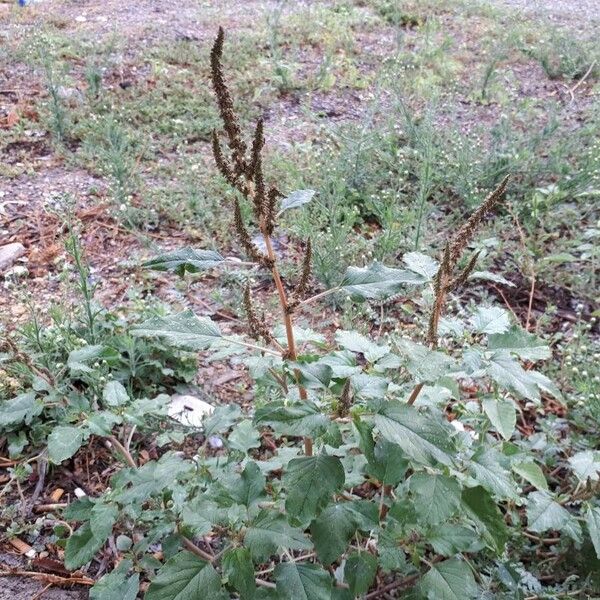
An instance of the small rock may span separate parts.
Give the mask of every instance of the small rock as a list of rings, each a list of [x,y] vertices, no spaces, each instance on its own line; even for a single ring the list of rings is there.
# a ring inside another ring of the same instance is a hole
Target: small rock
[[[202,428],[202,423],[205,416],[213,413],[214,407],[208,403],[194,396],[188,395],[181,395],[177,394],[172,396],[168,411],[169,416],[183,424],[194,427]]]
[[[11,267],[18,258],[25,254],[25,247],[17,242],[9,244],[0,247],[0,272],[3,272],[7,269]]]
[[[5,279],[10,279],[15,280],[27,277],[30,271],[24,266],[20,265],[16,265],[10,269],[5,272],[4,275]]]

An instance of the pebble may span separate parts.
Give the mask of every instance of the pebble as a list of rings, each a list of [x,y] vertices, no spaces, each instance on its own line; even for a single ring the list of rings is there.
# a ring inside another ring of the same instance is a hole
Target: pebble
[[[25,254],[25,247],[20,243],[17,242],[9,244],[0,247],[0,273],[1,273],[10,268],[16,260]]]

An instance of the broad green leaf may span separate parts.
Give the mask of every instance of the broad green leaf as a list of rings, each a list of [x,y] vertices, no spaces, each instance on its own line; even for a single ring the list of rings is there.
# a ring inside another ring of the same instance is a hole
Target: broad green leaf
[[[223,556],[222,565],[223,573],[229,582],[239,593],[242,600],[252,600],[256,594],[256,587],[254,573],[254,568],[250,553],[247,548],[234,548],[227,551]]]
[[[398,350],[406,359],[406,367],[409,372],[417,382],[434,383],[447,374],[456,367],[456,361],[452,358],[442,352],[431,350],[426,346],[404,339],[399,339],[396,343]]]
[[[191,528],[196,536],[202,537],[212,531],[214,525],[220,522],[224,517],[224,509],[219,508],[216,502],[204,495],[199,495],[185,503],[182,510],[182,519],[185,526]]]
[[[260,437],[258,432],[250,420],[246,419],[237,424],[233,429],[228,438],[228,443],[230,448],[246,453],[251,449],[260,447]]]
[[[400,571],[404,570],[406,563],[406,556],[404,551],[401,546],[402,535],[401,534],[396,537],[393,533],[392,528],[379,529],[378,536],[378,547],[379,562],[381,569],[385,572]]]
[[[100,578],[90,591],[89,600],[136,600],[139,589],[139,574],[136,573],[128,577],[126,572],[119,571],[118,568]],[[128,562],[122,560],[122,564]]]
[[[504,333],[496,334],[489,336],[488,343],[489,350],[504,350],[519,357],[524,360],[534,361],[547,359],[551,357],[551,349],[534,335],[517,326],[513,326],[510,330]]]
[[[345,504],[335,504],[327,507],[321,513],[311,524],[310,529],[311,534],[319,559],[327,566],[339,558],[345,551],[349,541],[357,529],[357,525],[351,512],[347,509]]]
[[[287,210],[299,207],[305,204],[310,202],[315,194],[315,190],[305,189],[307,190],[298,190],[291,193],[281,201],[280,214]]]
[[[233,486],[228,487],[228,493],[235,502],[249,507],[264,494],[266,480],[259,467],[254,461],[248,461],[240,476],[234,480]]]
[[[384,397],[387,391],[390,381],[382,376],[371,375],[367,373],[361,373],[350,377],[353,396],[355,400],[359,400],[380,399]]]
[[[90,561],[103,545],[105,540],[98,540],[94,535],[88,522],[87,523],[82,526],[69,537],[66,544],[64,561],[66,569],[74,570],[79,568]]]
[[[115,407],[127,404],[130,400],[129,395],[123,385],[117,381],[110,381],[105,386],[103,390],[103,400],[106,405]]]
[[[366,552],[354,552],[348,556],[344,569],[344,577],[350,588],[351,593],[355,596],[359,596],[367,592],[374,580],[377,572],[377,560],[375,556]]]
[[[478,536],[473,530],[461,525],[449,523],[445,523],[434,528],[427,537],[427,542],[431,545],[435,552],[444,556],[452,556],[459,552],[474,552],[483,548],[483,543],[480,542]]]
[[[278,592],[282,600],[331,600],[332,586],[332,581],[330,576],[321,566],[314,564],[299,564],[295,562],[286,562],[278,564],[274,571],[274,575]]]
[[[512,470],[538,489],[541,490],[548,490],[548,485],[542,469],[534,462],[521,462],[512,465]]]
[[[21,394],[12,399],[0,404],[0,427],[19,424],[23,422],[29,424],[33,418],[41,413],[44,405],[36,400],[36,394],[32,392]]]
[[[63,517],[67,520],[72,521],[88,521],[91,517],[91,512],[94,506],[94,504],[89,497],[85,496],[80,499],[77,499],[66,507],[63,513]]]
[[[528,529],[539,534],[549,530],[554,530],[565,533],[577,543],[581,542],[581,527],[575,517],[568,511],[555,501],[549,493],[541,491],[535,491],[528,495],[527,513]]]
[[[475,524],[478,531],[489,546],[494,549],[497,554],[501,554],[508,539],[508,531],[502,515],[496,504],[488,492],[481,486],[464,489],[462,493],[462,499],[465,515],[469,517]]]
[[[54,428],[48,438],[48,454],[51,461],[57,464],[73,456],[79,449],[83,442],[83,432],[80,428],[68,426],[59,426]]]
[[[594,481],[599,481],[600,465],[600,451],[593,451],[589,450],[576,453],[571,457],[568,460],[579,481],[585,482],[589,480]]]
[[[300,382],[302,386],[308,389],[327,389],[329,386],[333,373],[333,372],[330,366],[319,361],[320,362],[306,363],[295,362],[291,364],[290,367],[300,374]]]
[[[421,276],[424,281],[430,281],[437,273],[439,268],[439,264],[437,261],[426,255],[418,252],[410,252],[403,255],[402,259],[407,268]]]
[[[407,456],[420,463],[429,464],[434,460],[449,466],[453,463],[454,447],[452,440],[453,430],[446,421],[442,421],[439,417],[421,414],[414,407],[395,401],[391,401],[383,405],[382,411],[375,415],[375,424],[384,438],[401,447]]]
[[[502,400],[489,398],[482,401],[483,408],[492,425],[505,440],[509,440],[513,434],[516,424],[516,409],[514,403],[510,400]]]
[[[320,454],[315,456],[309,456],[292,459],[288,464],[287,469],[283,477],[283,484],[287,494],[285,507],[290,515],[304,521],[312,518],[317,514],[323,503],[328,501],[333,493],[340,490],[344,484],[345,476],[343,465],[338,457]]]
[[[72,374],[86,373],[90,373],[94,370],[88,366],[88,363],[100,357],[103,352],[104,348],[102,345],[94,345],[90,346],[85,346],[77,350],[71,351],[67,360],[67,364]]]
[[[102,501],[98,501],[94,505],[91,511],[90,522],[90,526],[94,537],[104,542],[112,532],[113,527],[117,520],[119,514],[119,510],[117,504],[110,504]]]
[[[515,287],[515,284],[505,278],[501,275],[497,274],[487,271],[475,271],[469,276],[469,280],[473,279],[477,279],[481,280],[490,281],[511,287]]]
[[[517,500],[519,497],[518,491],[510,475],[510,472],[505,468],[506,458],[501,454],[492,448],[482,448],[478,449],[469,461],[469,469],[472,475],[477,482],[493,494],[503,499],[510,499]]]
[[[278,435],[307,436],[318,436],[325,432],[329,424],[329,418],[311,401],[307,401],[287,404],[281,401],[275,401],[255,410],[254,422],[258,425],[269,425]]]
[[[261,561],[276,553],[279,548],[290,550],[307,550],[312,548],[312,544],[302,531],[289,525],[284,515],[274,511],[263,510],[247,528],[244,539],[244,545],[248,548],[255,559]]]
[[[588,506],[585,516],[588,531],[597,556],[600,560],[600,508]]]
[[[527,371],[506,351],[502,350],[495,352],[490,358],[487,372],[502,388],[515,393],[527,399],[534,400],[539,400],[540,396],[538,388],[538,383],[534,375],[535,371]]]
[[[340,288],[353,295],[368,299],[380,300],[400,292],[407,285],[416,285],[424,283],[424,278],[411,271],[387,267],[378,262],[374,262],[370,266],[362,268],[356,267],[348,267]]]
[[[456,481],[446,476],[427,473],[416,473],[409,479],[410,490],[415,496],[415,508],[418,516],[421,520],[430,525],[436,525],[445,521],[457,512],[461,503],[461,492],[460,487]]]
[[[187,247],[182,249],[177,250],[160,255],[143,263],[144,267],[159,271],[172,271],[181,276],[185,275],[185,272],[196,273],[210,269],[224,262],[225,258],[217,252],[209,250],[195,249]]]
[[[121,416],[115,414],[107,410],[104,411],[100,410],[87,415],[87,419],[83,422],[91,434],[102,436],[111,436],[114,425],[122,423],[123,420]]]
[[[222,434],[229,430],[240,418],[241,414],[241,410],[239,406],[235,404],[229,404],[227,405],[217,406],[214,410],[211,415],[204,420],[204,431],[207,438],[215,434]]]
[[[348,331],[338,330],[335,336],[336,342],[342,347],[353,352],[362,353],[367,361],[373,363],[379,360],[390,352],[389,346],[385,345],[379,345],[368,338],[355,331]]]
[[[179,346],[197,350],[205,350],[222,337],[220,330],[212,320],[204,317],[197,317],[190,309],[176,315],[165,317],[154,317],[133,328],[132,334],[144,337],[160,337],[175,346]]]
[[[181,551],[170,559],[163,565],[150,585],[145,596],[145,600],[224,600],[228,597],[222,588],[220,577],[213,567],[190,552]]]
[[[433,565],[432,567],[423,578],[421,584],[421,589],[428,599],[433,600],[467,600],[476,596],[478,592],[477,586],[472,572],[468,565],[465,562],[458,559],[450,559]]]
[[[500,334],[506,332],[510,326],[510,320],[507,311],[501,308],[493,306],[489,307],[482,306],[478,308],[470,320],[471,326],[475,332],[491,335],[492,334]]]

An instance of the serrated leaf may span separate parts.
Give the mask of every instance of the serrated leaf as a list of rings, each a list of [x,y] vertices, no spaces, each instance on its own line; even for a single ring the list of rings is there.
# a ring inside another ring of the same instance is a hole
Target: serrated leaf
[[[105,386],[103,390],[103,400],[106,405],[114,407],[120,406],[128,403],[130,399],[126,389],[119,381],[109,381]]]
[[[355,331],[348,331],[338,330],[335,336],[336,342],[342,347],[353,352],[362,353],[367,361],[373,363],[379,360],[390,352],[390,348],[386,345],[379,345]]]
[[[351,592],[355,597],[366,593],[374,581],[377,571],[377,560],[375,556],[366,552],[354,552],[348,556],[344,569],[344,577],[349,586]]]
[[[434,383],[447,374],[456,366],[456,361],[449,356],[441,352],[432,350],[427,347],[405,339],[401,339],[396,342],[397,348],[406,359],[406,368],[418,383]]]
[[[128,578],[126,572],[120,572],[118,568],[100,578],[90,591],[89,600],[136,600],[139,589],[139,575],[137,572]],[[128,561],[121,561],[124,563]]]
[[[223,573],[227,578],[229,583],[239,592],[241,600],[253,600],[256,594],[256,587],[254,573],[254,568],[250,553],[247,548],[233,548],[223,555],[222,565]]]
[[[509,440],[513,434],[516,424],[516,409],[514,404],[511,400],[491,399],[485,399],[482,403],[483,408],[492,425],[505,440]]]
[[[600,559],[600,508],[588,506],[585,516],[587,528],[598,559]]]
[[[113,527],[117,520],[119,514],[119,510],[117,505],[99,501],[94,504],[94,505],[91,511],[90,520],[90,526],[93,534],[98,540],[105,541],[112,532]]]
[[[299,564],[295,562],[286,562],[278,564],[274,571],[274,575],[277,587],[277,591],[282,599],[289,600],[331,600],[332,586],[332,581],[330,575],[320,566],[313,564]]]
[[[505,278],[501,275],[487,271],[475,271],[469,276],[469,280],[473,279],[477,279],[481,280],[490,281],[511,287],[515,287],[515,284]]]
[[[54,428],[48,438],[48,455],[51,461],[57,464],[73,456],[79,449],[83,442],[83,431],[77,427],[65,426],[59,426]]]
[[[421,584],[421,588],[429,600],[467,600],[476,596],[479,591],[472,572],[465,562],[458,559],[451,559],[433,565],[432,567],[423,578]]]
[[[244,469],[239,477],[235,479],[233,486],[228,487],[228,492],[232,499],[237,503],[249,507],[264,494],[264,489],[266,480],[259,467],[254,461],[248,461]]]
[[[507,352],[503,350],[496,352],[490,357],[487,372],[502,388],[515,393],[527,399],[534,400],[540,400],[538,384],[533,371],[527,371]]]
[[[309,401],[288,404],[277,400],[255,410],[254,422],[258,425],[269,425],[278,435],[307,436],[319,436],[325,432],[329,424],[329,420],[313,402]]]
[[[519,357],[524,360],[534,361],[547,359],[551,357],[551,353],[550,348],[534,335],[517,326],[512,326],[509,331],[489,336],[488,343],[489,350],[504,350]]]
[[[538,489],[541,490],[548,490],[548,485],[542,469],[534,462],[521,462],[512,465],[512,470]]]
[[[345,480],[345,475],[343,465],[338,457],[321,454],[314,456],[309,456],[292,459],[288,465],[282,481],[287,494],[285,506],[288,514],[301,520],[307,520],[312,518],[317,514],[323,503],[328,501],[332,494],[342,488]]]
[[[554,530],[565,533],[576,542],[581,542],[581,528],[579,523],[573,515],[554,500],[549,493],[542,491],[535,491],[528,495],[527,514],[528,529],[539,534],[549,530]]]
[[[233,429],[228,438],[228,443],[231,448],[246,453],[251,449],[260,447],[260,437],[258,432],[250,420],[246,419],[237,424]]]
[[[162,254],[143,263],[143,267],[159,271],[171,271],[181,276],[185,275],[185,272],[196,273],[210,269],[224,262],[226,259],[217,252],[209,250],[195,249],[187,247],[185,248]]]
[[[307,190],[298,190],[291,193],[283,199],[281,203],[280,214],[287,210],[299,207],[311,201],[315,194],[315,190],[305,189]]]
[[[88,522],[76,531],[68,538],[65,549],[65,557],[64,561],[66,569],[74,570],[79,568],[90,561],[103,545],[105,540],[100,540],[95,537]]]
[[[600,477],[600,451],[593,451],[589,450],[576,453],[571,457],[568,460],[579,481],[585,482],[589,480],[594,481],[599,481]]]
[[[306,363],[298,363],[300,362],[291,363],[290,367],[300,374],[300,384],[307,389],[328,389],[333,373],[331,367],[328,365],[319,361],[320,362]]]
[[[242,413],[240,407],[234,403],[222,406],[217,406],[214,410],[211,415],[206,418],[204,422],[204,431],[207,438],[215,434],[222,434],[229,430],[239,419]]]
[[[189,348],[195,350],[203,350],[208,348],[222,337],[220,330],[212,320],[204,317],[197,317],[190,309],[176,315],[165,317],[153,317],[132,329],[132,335],[144,337],[161,337],[174,346]]]
[[[71,351],[67,359],[67,364],[72,374],[85,373],[91,373],[93,370],[86,364],[100,357],[104,349],[103,345],[93,345],[91,346],[85,346],[77,350]]]
[[[518,492],[509,472],[504,466],[506,460],[504,456],[492,448],[479,448],[471,458],[469,462],[469,470],[476,481],[490,492],[503,499],[511,499],[515,500],[519,498]]]
[[[424,281],[431,281],[438,271],[439,267],[439,263],[432,258],[424,254],[417,252],[410,252],[405,254],[404,254],[402,259],[408,269],[421,276]]]
[[[161,567],[155,578],[151,583],[145,596],[145,600],[199,600],[226,600],[227,596],[221,586],[220,577],[213,567],[190,552],[182,551],[171,558]]]
[[[344,504],[334,504],[324,509],[319,516],[311,523],[310,530],[314,545],[320,560],[327,566],[339,558],[346,550],[349,540],[354,534],[357,528],[357,524]]]
[[[349,293],[363,298],[379,300],[398,293],[407,285],[417,285],[425,282],[424,278],[411,271],[387,267],[378,262],[374,262],[370,266],[362,268],[349,266],[339,287]]]
[[[479,307],[471,318],[469,322],[474,331],[484,334],[501,334],[508,330],[510,326],[510,320],[507,311],[501,308],[493,306],[489,307]]]
[[[431,531],[427,538],[428,543],[431,545],[435,552],[444,556],[452,556],[459,552],[474,552],[483,548],[483,543],[480,542],[478,536],[473,530],[461,525],[449,523],[444,523]]]
[[[426,473],[415,473],[409,480],[410,492],[416,496],[415,503],[415,509],[419,518],[429,525],[436,525],[445,521],[458,511],[461,503],[461,492],[460,487],[456,481],[446,476]]]
[[[434,460],[449,466],[453,463],[454,447],[451,438],[453,431],[446,421],[442,421],[439,417],[425,416],[418,412],[415,408],[396,401],[391,401],[383,405],[382,411],[375,415],[375,425],[385,439],[400,446],[407,456],[420,463],[429,464]]]
[[[465,513],[475,524],[479,532],[488,545],[499,555],[503,552],[508,536],[508,531],[502,515],[490,494],[481,486],[465,489],[462,493],[462,500]]]
[[[313,547],[311,542],[299,528],[291,527],[284,515],[274,511],[262,510],[246,530],[243,544],[248,548],[255,559],[261,561],[276,553],[279,548],[290,550],[307,550]]]
[[[0,427],[4,427],[21,423],[29,424],[33,418],[41,413],[44,405],[36,400],[36,394],[32,392],[21,394],[0,404]]]

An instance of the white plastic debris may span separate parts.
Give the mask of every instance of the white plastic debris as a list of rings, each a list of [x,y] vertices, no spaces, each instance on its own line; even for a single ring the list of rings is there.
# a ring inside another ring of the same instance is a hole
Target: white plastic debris
[[[168,409],[168,415],[182,424],[193,427],[202,427],[202,422],[205,417],[213,412],[214,407],[208,403],[194,396],[188,395],[178,395],[171,396],[171,402]]]
[[[83,489],[79,488],[75,488],[74,493],[76,497],[80,499],[87,496],[85,495],[87,495]]]

